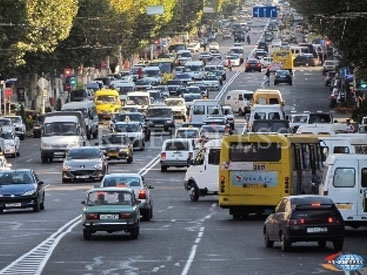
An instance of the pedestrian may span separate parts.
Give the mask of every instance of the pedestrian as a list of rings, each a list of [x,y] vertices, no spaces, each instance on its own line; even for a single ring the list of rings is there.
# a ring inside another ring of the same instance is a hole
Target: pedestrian
[[[227,67],[231,72],[232,70],[232,65],[231,60],[229,57],[227,60]]]
[[[270,71],[269,67],[268,67],[265,74],[265,79],[266,77],[264,84],[265,85],[271,86],[270,85]]]
[[[141,79],[143,75],[143,71],[141,67],[139,67],[137,71],[138,79]]]
[[[247,35],[247,43],[248,45],[251,44],[250,35]]]
[[[348,133],[354,133],[355,131],[355,126],[354,128],[353,124],[350,123],[350,119],[347,119],[346,122],[346,129]]]

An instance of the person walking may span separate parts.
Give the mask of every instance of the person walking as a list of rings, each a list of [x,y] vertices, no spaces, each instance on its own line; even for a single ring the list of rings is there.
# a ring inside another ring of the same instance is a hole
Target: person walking
[[[247,35],[247,44],[250,45],[251,44],[250,35]]]
[[[265,74],[266,79],[265,80],[264,85],[266,85],[270,86],[270,70],[268,67]]]
[[[227,67],[231,72],[232,70],[232,65],[231,60],[229,57],[227,60]]]

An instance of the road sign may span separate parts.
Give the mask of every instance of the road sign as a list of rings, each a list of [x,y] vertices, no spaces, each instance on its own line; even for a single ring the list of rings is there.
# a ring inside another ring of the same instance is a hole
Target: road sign
[[[11,97],[13,94],[13,89],[11,88],[5,88],[4,93],[5,97]]]
[[[254,6],[253,9],[253,17],[261,18],[264,17],[271,18],[275,18],[278,16],[277,11],[277,7],[275,6]]]
[[[41,89],[46,89],[44,88],[48,87],[49,83],[48,80],[43,77],[40,77],[38,81],[37,82],[38,87]]]

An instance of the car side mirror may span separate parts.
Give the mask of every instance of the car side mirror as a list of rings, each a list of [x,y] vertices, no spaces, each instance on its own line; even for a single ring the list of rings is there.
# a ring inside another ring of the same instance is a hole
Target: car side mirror
[[[86,203],[86,201],[84,200],[80,202],[82,203],[80,204],[85,205]]]

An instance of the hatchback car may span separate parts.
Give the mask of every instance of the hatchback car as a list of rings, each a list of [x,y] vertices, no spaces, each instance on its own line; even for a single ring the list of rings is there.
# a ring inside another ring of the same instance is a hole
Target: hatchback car
[[[43,123],[45,116],[43,115],[38,115],[36,118],[36,119],[33,126],[33,137],[36,138],[40,138],[41,136],[41,131]]]
[[[297,242],[304,241],[308,242],[313,241],[318,242],[319,247],[325,247],[327,241],[332,241],[335,250],[339,251],[342,250],[344,241],[344,221],[339,211],[331,199],[323,196],[311,195],[299,195],[295,196],[289,196],[282,198],[276,207],[275,212],[268,216],[265,222],[263,230],[265,245],[267,247],[272,247],[275,241],[280,241],[281,251],[288,251],[293,242]]]
[[[109,134],[107,135],[102,137],[99,147],[104,154],[107,158],[109,160],[116,159],[118,160],[125,159],[127,162],[129,164],[133,162],[133,148],[132,144],[127,136],[123,134]]]
[[[144,178],[140,175],[136,173],[112,173],[114,174],[109,174],[104,177],[101,183],[101,188],[108,187],[114,187],[129,188],[133,190],[136,198],[139,202],[140,213],[144,221],[149,221],[153,216],[153,202],[150,190],[154,188],[147,184]]]
[[[191,139],[183,139],[168,139],[164,141],[161,152],[160,156],[161,172],[166,172],[170,166],[179,167],[188,167],[190,164],[194,156],[194,146],[195,141]]]
[[[22,141],[25,137],[26,133],[26,127],[24,122],[21,116],[7,116],[3,118],[9,118],[12,122],[15,128],[15,133]]]
[[[288,70],[277,70],[274,75],[274,85],[276,85],[280,83],[289,83],[287,84],[292,85],[292,76]]]
[[[146,139],[144,130],[140,122],[130,122],[126,121],[128,122],[117,122],[114,124],[113,131],[114,133],[118,133],[126,135],[130,140],[132,143],[134,148],[138,147],[140,151],[145,149],[145,141]]]
[[[19,156],[20,140],[20,138],[12,131],[7,130],[3,130],[0,136],[0,146],[2,151],[5,156],[10,156],[14,157]]]
[[[101,231],[106,231],[109,233],[120,231],[124,231],[130,234],[132,239],[137,239],[140,231],[140,220],[139,201],[136,200],[133,189],[110,187],[108,188],[95,188],[87,192],[87,200],[81,202],[84,206],[82,212],[83,238],[88,241],[94,232]]]
[[[261,72],[262,66],[259,60],[255,58],[249,58],[245,63],[245,72],[254,71],[256,71]]]
[[[21,169],[19,170],[4,170],[0,171],[0,213],[7,209],[16,209],[33,208],[33,212],[39,212],[40,210],[44,210],[45,206],[44,204],[45,200],[45,187],[43,181],[41,181],[33,170],[29,169]]]
[[[107,172],[108,168],[107,160],[102,152],[99,147],[93,146],[86,146],[84,147],[76,147],[72,148],[67,152],[66,157],[63,163],[62,170],[62,183],[65,183],[77,180],[101,180]]]

